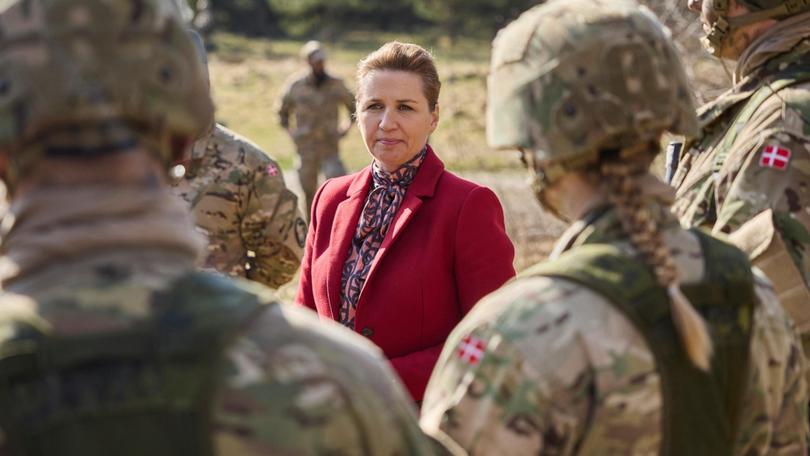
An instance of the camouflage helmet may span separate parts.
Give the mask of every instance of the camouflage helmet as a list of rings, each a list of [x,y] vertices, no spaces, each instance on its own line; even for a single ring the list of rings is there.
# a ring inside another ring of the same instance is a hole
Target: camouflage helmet
[[[594,163],[603,149],[620,150],[659,140],[663,131],[691,135],[698,129],[694,104],[687,78],[666,30],[647,9],[631,1],[615,0],[552,0],[528,11],[498,33],[493,43],[492,64],[488,82],[487,135],[490,146],[497,148],[519,148],[529,153],[534,162],[543,164],[544,179],[550,181],[570,169]]]
[[[731,0],[702,0],[705,9],[712,13],[713,21],[709,30],[701,41],[704,46],[712,55],[720,57],[722,48],[727,38],[733,30],[746,25],[770,19],[780,20],[790,16],[810,10],[810,0],[735,0],[740,4],[749,9],[750,13],[729,18],[728,14]]]
[[[143,143],[167,165],[181,157],[192,141],[205,127],[214,109],[197,53],[179,16],[176,3],[162,0],[25,0],[12,2],[0,11],[0,148],[10,154],[9,178],[14,178],[43,156],[93,156]]]

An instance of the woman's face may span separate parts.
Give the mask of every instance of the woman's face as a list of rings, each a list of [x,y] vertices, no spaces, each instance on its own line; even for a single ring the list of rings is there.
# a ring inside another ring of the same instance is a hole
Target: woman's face
[[[423,91],[422,80],[418,75],[410,72],[389,70],[376,70],[369,73],[361,80],[358,97],[358,125],[363,136],[367,149],[385,171],[392,172],[415,156],[425,145],[429,136],[436,128],[438,121],[438,106],[432,112]]]

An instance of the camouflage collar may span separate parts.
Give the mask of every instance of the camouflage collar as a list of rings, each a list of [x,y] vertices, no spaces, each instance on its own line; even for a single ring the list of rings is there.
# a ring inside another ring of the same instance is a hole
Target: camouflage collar
[[[778,71],[782,63],[800,61],[800,56],[808,52],[808,39],[810,39],[810,11],[782,20],[754,40],[743,53],[738,60],[735,70],[735,80],[739,81],[746,77],[755,73],[762,67],[770,67],[768,73]]]
[[[755,71],[744,78],[733,87],[712,101],[702,106],[698,110],[699,125],[701,129],[707,128],[739,104],[747,100],[765,84],[784,79],[791,78],[798,74],[810,71],[810,66],[806,63],[810,57],[810,40],[803,40],[794,51],[777,57],[767,63],[759,67]]]
[[[549,259],[554,259],[564,252],[581,245],[588,244],[609,244],[624,243],[629,241],[629,237],[623,228],[615,207],[611,205],[605,205],[591,210],[569,227],[558,240]],[[663,230],[681,226],[667,206],[650,200],[647,206],[654,222]]]

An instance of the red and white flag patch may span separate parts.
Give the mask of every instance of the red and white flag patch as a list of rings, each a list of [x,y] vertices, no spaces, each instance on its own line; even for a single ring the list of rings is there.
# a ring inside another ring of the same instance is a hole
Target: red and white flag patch
[[[279,170],[277,166],[273,164],[268,164],[266,170],[267,174],[271,176],[276,176],[279,174]]]
[[[789,163],[792,154],[789,149],[775,145],[768,145],[763,148],[759,163],[760,167],[767,167],[782,170],[786,169]]]
[[[463,362],[472,365],[478,364],[485,354],[485,340],[472,336],[468,336],[463,339],[459,345],[457,353]]]

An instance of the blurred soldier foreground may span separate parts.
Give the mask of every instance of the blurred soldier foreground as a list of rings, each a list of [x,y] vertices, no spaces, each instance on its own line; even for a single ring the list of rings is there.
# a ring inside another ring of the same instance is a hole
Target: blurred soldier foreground
[[[307,227],[299,209],[297,196],[286,188],[281,168],[255,144],[215,122],[212,118],[204,135],[194,144],[184,177],[175,184],[175,192],[190,205],[196,226],[207,235],[208,241],[207,254],[202,266],[238,277],[243,277],[276,288],[291,280],[300,265],[306,235]],[[204,46],[198,34],[191,32],[203,64],[207,64]]]
[[[687,80],[667,33],[650,12],[632,2],[612,0],[552,0],[529,11],[498,34],[494,44],[488,96],[487,132],[491,147],[521,149],[538,197],[545,207],[574,223],[559,240],[549,263],[539,265],[479,303],[450,336],[426,391],[422,423],[427,433],[451,439],[472,454],[717,455],[744,454],[805,454],[807,433],[804,361],[795,327],[779,305],[767,280],[751,267],[744,253],[697,230],[684,231],[667,207],[674,197],[672,189],[649,173],[663,131],[691,134],[697,125]]]
[[[0,89],[0,156],[12,196],[12,224],[2,242],[4,291],[0,295],[0,455],[422,454],[427,452],[407,398],[375,348],[346,330],[320,321],[307,312],[275,302],[266,288],[192,270],[201,246],[185,207],[169,190],[166,169],[176,163],[209,122],[213,110],[199,62],[185,29],[163,1],[93,0],[30,0],[6,3],[0,14]]]
[[[700,134],[685,147],[672,182],[677,189],[677,199],[672,209],[685,225],[706,227],[716,233],[731,233],[731,238],[773,282],[781,302],[804,335],[806,349],[810,349],[810,235],[810,67],[810,0],[690,0],[690,7],[700,12],[706,37],[704,43],[715,56],[736,61],[733,88],[699,110]],[[677,162],[677,152],[670,156],[671,163]]]
[[[310,41],[301,49],[301,56],[309,64],[309,71],[304,74],[294,75],[287,83],[282,96],[278,113],[281,126],[288,132],[295,143],[299,157],[299,178],[306,201],[306,212],[308,217],[314,195],[317,189],[319,172],[321,169],[327,179],[344,175],[346,170],[339,156],[338,142],[350,129],[355,109],[354,97],[342,80],[327,73],[325,69],[325,52],[318,41]],[[339,106],[345,106],[349,114],[349,123],[342,128],[338,128]],[[290,116],[294,113],[295,119],[294,127],[289,124]]]

